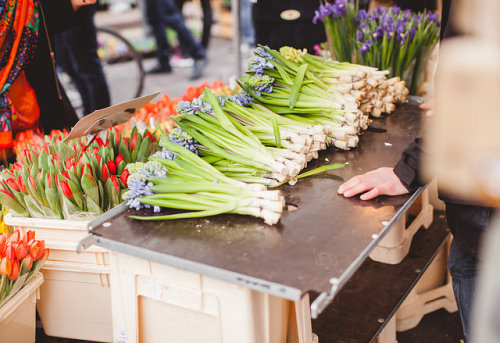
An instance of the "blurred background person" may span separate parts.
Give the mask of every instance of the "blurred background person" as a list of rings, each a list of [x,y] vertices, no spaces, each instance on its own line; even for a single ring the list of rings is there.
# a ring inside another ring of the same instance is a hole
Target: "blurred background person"
[[[69,28],[77,22],[79,9],[83,6],[94,4],[96,0],[6,0],[0,11],[0,45],[2,49],[0,65],[0,146],[5,161],[11,153],[13,130],[25,130],[38,124],[46,131],[71,127],[78,119],[75,112],[57,79],[53,47],[53,39],[55,34]],[[19,20],[22,16],[29,19],[24,21]]]
[[[55,36],[55,46],[57,66],[67,73],[71,78],[81,96],[84,115],[91,113],[96,110],[110,106],[110,97],[108,87],[101,63],[97,54],[97,48],[96,27],[94,21],[94,17],[97,5],[91,5],[81,9],[79,15],[81,19],[77,26],[67,31],[60,33]]]
[[[169,45],[166,33],[166,28],[169,27],[176,31],[179,40],[186,51],[194,60],[193,70],[189,78],[192,80],[197,79],[202,76],[204,70],[208,62],[205,51],[201,45],[194,38],[189,30],[186,26],[184,20],[175,3],[174,0],[144,0],[147,20],[153,29],[153,33],[157,44],[157,56],[158,64],[147,72],[151,74],[162,73],[171,73],[172,69],[170,62],[171,54],[171,48]]]

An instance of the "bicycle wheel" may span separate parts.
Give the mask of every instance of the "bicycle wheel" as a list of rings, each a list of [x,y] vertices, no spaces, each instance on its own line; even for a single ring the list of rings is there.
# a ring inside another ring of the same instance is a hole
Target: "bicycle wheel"
[[[144,84],[145,74],[142,62],[142,57],[127,39],[113,29],[102,27],[97,27],[98,55],[102,63],[108,86],[110,93],[112,105],[118,103],[140,96],[142,92]]]

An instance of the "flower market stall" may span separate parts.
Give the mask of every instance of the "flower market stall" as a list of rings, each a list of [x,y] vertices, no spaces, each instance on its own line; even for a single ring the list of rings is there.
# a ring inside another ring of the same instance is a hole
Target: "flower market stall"
[[[395,342],[395,332],[416,326],[424,314],[438,309],[457,310],[445,266],[449,239],[441,212],[435,211],[425,186],[407,195],[366,201],[337,195],[339,184],[355,175],[383,166],[394,165],[407,145],[419,136],[424,119],[418,106],[420,98],[407,96],[417,88],[421,60],[437,41],[437,17],[432,14],[412,14],[395,8],[367,13],[358,10],[352,1],[322,2],[314,20],[325,22],[330,54],[316,55],[287,46],[276,49],[258,45],[248,63],[248,70],[233,89],[219,82],[189,88],[183,97],[171,99],[166,93],[153,103],[151,95],[97,111],[82,119],[70,132],[22,133],[14,143],[18,161],[0,173],[0,201],[8,211],[4,224],[17,229],[1,250],[2,293],[9,288],[17,267],[22,278],[31,279],[30,268],[40,268],[44,278],[37,307],[46,335],[103,342],[158,342],[162,336],[174,342],[315,343],[315,327],[322,317],[335,318],[337,339],[353,338],[341,330],[342,322],[357,319],[366,341]],[[370,320],[345,315],[360,305],[366,307]],[[377,284],[385,302],[379,302],[367,280]],[[334,299],[350,308],[340,313],[330,305]],[[34,231],[45,243],[32,242]],[[420,252],[418,259],[408,255],[410,250]]]

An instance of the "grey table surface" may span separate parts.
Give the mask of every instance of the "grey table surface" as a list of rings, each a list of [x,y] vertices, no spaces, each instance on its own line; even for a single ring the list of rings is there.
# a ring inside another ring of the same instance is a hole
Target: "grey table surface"
[[[332,278],[337,279],[339,288],[343,286],[367,257],[370,252],[417,197],[421,189],[411,195],[392,197],[379,197],[372,201],[361,201],[359,197],[345,198],[337,194],[337,189],[342,182],[355,175],[383,166],[393,166],[399,159],[402,151],[421,132],[422,116],[416,102],[400,105],[393,115],[374,120],[367,131],[362,136],[358,147],[350,151],[329,150],[321,153],[319,159],[309,164],[308,169],[335,162],[349,162],[346,168],[334,170],[303,179],[293,186],[286,185],[281,187],[287,202],[297,207],[296,211],[285,211],[278,226],[268,226],[258,219],[249,216],[227,215],[198,219],[145,222],[130,219],[131,210],[115,211],[114,217],[105,216],[94,221],[89,228],[96,245],[120,252],[228,281],[295,301],[308,291],[322,293],[330,291]]]

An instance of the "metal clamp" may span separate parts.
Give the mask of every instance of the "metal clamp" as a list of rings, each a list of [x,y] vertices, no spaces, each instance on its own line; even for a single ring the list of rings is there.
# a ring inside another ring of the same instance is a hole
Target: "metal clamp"
[[[77,250],[76,250],[78,254],[81,253],[82,250],[85,250],[91,246],[94,245],[95,241],[95,239],[93,235],[87,235],[86,237],[79,241],[77,246]]]
[[[338,292],[340,283],[338,278],[331,278],[329,281],[332,285],[330,292],[324,292],[319,295],[314,301],[311,305],[311,315],[312,319],[316,319],[324,310],[331,302],[337,293]]]

